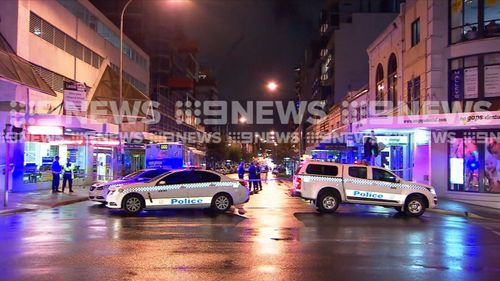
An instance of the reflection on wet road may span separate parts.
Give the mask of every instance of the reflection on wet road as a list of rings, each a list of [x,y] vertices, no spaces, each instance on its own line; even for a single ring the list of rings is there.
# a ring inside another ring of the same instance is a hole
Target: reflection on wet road
[[[336,214],[320,215],[300,199],[286,196],[285,185],[273,183],[266,186],[264,191],[252,197],[246,208],[248,212],[245,216],[226,214],[217,216],[202,210],[185,210],[149,211],[136,218],[86,202],[49,210],[0,217],[0,242],[0,266],[3,280],[201,280],[239,279],[244,280],[494,280],[500,273],[500,237],[493,229],[500,229],[498,224],[471,223],[462,218],[427,213],[419,219],[411,219],[398,215],[390,208],[342,205]]]

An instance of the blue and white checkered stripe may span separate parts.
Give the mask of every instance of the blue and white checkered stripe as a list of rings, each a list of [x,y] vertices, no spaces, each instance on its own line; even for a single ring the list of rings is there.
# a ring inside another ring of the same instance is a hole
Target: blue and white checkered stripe
[[[209,182],[207,183],[201,183],[183,184],[173,185],[151,186],[131,188],[127,188],[123,190],[125,194],[135,192],[158,192],[181,189],[181,187],[187,189],[201,188],[216,187],[230,187],[237,188],[240,184],[236,182]]]
[[[378,186],[387,187],[395,187],[399,189],[407,189],[416,190],[429,191],[428,189],[422,186],[416,184],[400,183],[395,183],[380,181],[376,181],[367,179],[353,178],[347,178],[343,179],[345,183],[350,183],[362,185],[371,185],[375,182]],[[306,182],[320,181],[341,183],[343,178],[336,177],[314,176],[309,176],[305,175],[300,177]]]

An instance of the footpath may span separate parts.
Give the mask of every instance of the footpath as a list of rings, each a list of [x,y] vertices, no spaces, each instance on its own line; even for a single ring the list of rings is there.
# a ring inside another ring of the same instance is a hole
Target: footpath
[[[88,200],[88,187],[78,186],[73,186],[73,193],[69,193],[66,188],[65,193],[52,193],[50,189],[44,190],[38,190],[29,192],[17,193],[8,193],[8,206],[4,207],[3,192],[0,201],[0,215],[34,211],[43,209],[47,209],[71,204]]]

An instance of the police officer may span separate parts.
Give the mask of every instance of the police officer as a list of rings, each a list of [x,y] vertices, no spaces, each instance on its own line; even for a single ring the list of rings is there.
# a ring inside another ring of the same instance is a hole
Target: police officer
[[[256,180],[258,190],[262,191],[262,182],[261,178],[262,168],[258,162],[256,165],[256,178],[257,182]]]
[[[237,170],[238,176],[240,180],[243,180],[244,179],[245,169],[244,162],[240,162],[240,163]]]
[[[72,187],[73,171],[73,167],[69,160],[69,158],[66,164],[63,168],[63,181],[62,192],[64,192],[66,185],[67,181],[69,185],[69,192],[73,192]]]
[[[54,160],[51,167],[52,177],[52,193],[61,192],[58,188],[59,188],[60,180],[60,176],[62,168],[60,164],[59,163],[59,156],[55,156]]]
[[[253,162],[251,162],[248,171],[248,177],[250,182],[249,186],[251,187],[250,190],[253,186],[253,192],[256,193],[257,193],[258,189],[257,176],[257,172],[256,167]]]

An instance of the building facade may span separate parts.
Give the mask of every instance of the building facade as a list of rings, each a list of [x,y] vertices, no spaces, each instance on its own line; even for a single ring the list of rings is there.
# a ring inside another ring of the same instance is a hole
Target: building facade
[[[394,134],[408,137],[409,155],[407,164],[411,171],[411,180],[432,184],[440,196],[476,204],[500,208],[500,188],[498,175],[500,171],[499,143],[500,55],[500,19],[500,1],[479,0],[475,1],[456,0],[446,1],[422,1],[408,0],[403,6],[399,17],[373,43],[367,50],[370,58],[370,100],[387,102],[391,106],[371,107],[368,119],[354,124],[354,131],[367,133],[373,131],[377,134]]]
[[[50,165],[55,156],[60,156],[60,163],[65,165],[68,160],[75,166],[76,184],[83,184],[98,179],[110,179],[116,171],[118,164],[116,164],[119,128],[108,107],[97,116],[90,112],[90,107],[82,109],[81,114],[69,115],[64,93],[64,83],[79,83],[84,85],[85,94],[81,101],[88,105],[96,101],[103,102],[116,101],[119,95],[118,88],[119,81],[117,72],[120,59],[120,30],[87,0],[13,0],[0,3],[0,33],[9,47],[2,50],[4,56],[20,62],[19,67],[30,67],[51,91],[42,91],[35,87],[26,87],[26,83],[17,79],[0,79],[0,100],[5,106],[1,109],[4,123],[19,122],[18,126],[24,128],[25,142],[16,144],[11,153],[16,154],[12,188],[14,192],[48,187],[50,179]],[[124,99],[130,101],[148,101],[149,83],[149,56],[129,38],[124,37]],[[143,168],[140,158],[143,153],[137,153],[131,148],[126,150],[130,154],[127,161],[129,169]],[[127,123],[123,127],[123,131],[142,133],[147,129],[143,121],[138,124]],[[8,114],[18,111],[17,115],[22,117],[14,120]],[[7,103],[17,106],[13,109],[8,107]],[[6,77],[5,72],[0,75]]]

